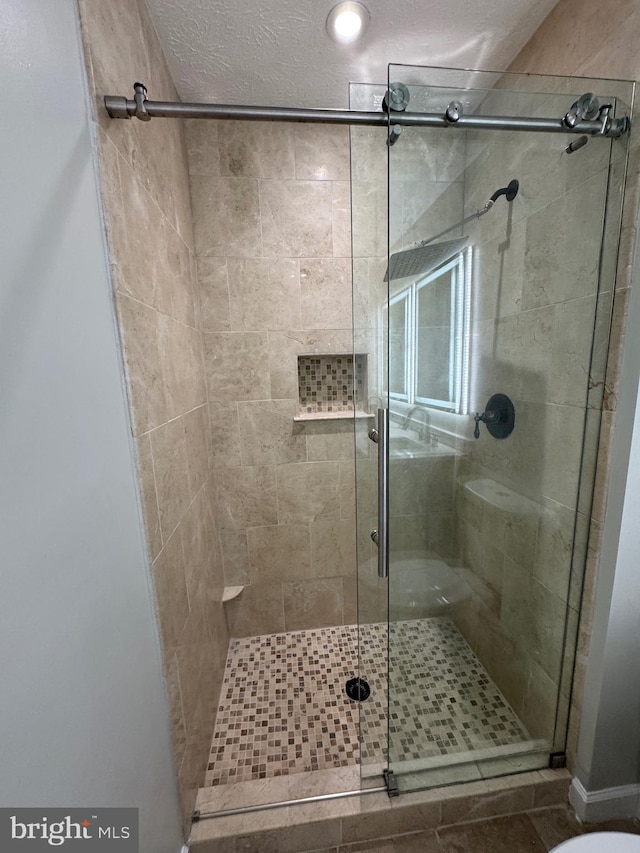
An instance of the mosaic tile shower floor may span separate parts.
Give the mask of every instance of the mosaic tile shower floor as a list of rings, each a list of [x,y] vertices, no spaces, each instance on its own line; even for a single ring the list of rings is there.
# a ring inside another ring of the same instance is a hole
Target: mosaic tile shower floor
[[[205,784],[210,786],[363,763],[382,763],[387,755],[387,624],[362,625],[362,675],[371,685],[371,697],[359,707],[348,699],[343,689],[347,679],[357,674],[358,650],[358,626],[341,626],[232,640],[230,645]],[[527,733],[453,623],[447,616],[393,623],[390,627],[391,649],[389,668],[391,675],[393,703],[390,723],[391,761],[409,760],[519,743],[529,740]]]

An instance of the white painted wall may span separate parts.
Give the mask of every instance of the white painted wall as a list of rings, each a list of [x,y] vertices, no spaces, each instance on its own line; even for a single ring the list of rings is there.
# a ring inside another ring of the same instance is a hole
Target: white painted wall
[[[15,806],[136,806],[141,809],[142,851],[174,853],[181,847],[178,802],[171,752],[168,714],[140,522],[120,362],[114,322],[88,118],[88,106],[75,0],[4,0],[0,5],[0,44],[3,118],[0,133],[0,650],[0,804]]]
[[[636,250],[634,283],[630,300],[611,462],[609,494],[596,596],[591,645],[585,683],[585,697],[577,761],[576,776],[589,797],[601,792],[607,816],[634,816],[637,808],[640,779],[640,398],[638,394],[640,374],[640,285],[638,278],[640,259]],[[587,807],[587,816],[604,813]]]

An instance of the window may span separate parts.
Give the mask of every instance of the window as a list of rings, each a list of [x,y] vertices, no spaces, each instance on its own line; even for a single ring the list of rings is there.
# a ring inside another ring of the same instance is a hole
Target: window
[[[463,414],[467,414],[470,312],[471,248],[467,249],[394,295],[383,308],[382,324],[386,338],[384,352],[388,352],[388,372],[383,365],[383,376],[389,380],[383,384],[390,398],[411,404],[417,403]]]

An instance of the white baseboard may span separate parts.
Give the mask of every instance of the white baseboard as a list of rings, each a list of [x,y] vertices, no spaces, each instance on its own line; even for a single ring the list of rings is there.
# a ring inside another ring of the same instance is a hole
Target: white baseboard
[[[640,785],[633,785],[592,791],[587,791],[579,780],[575,776],[571,783],[569,794],[569,800],[579,819],[586,823],[598,823],[608,820],[624,818],[637,818],[639,814],[640,802]]]

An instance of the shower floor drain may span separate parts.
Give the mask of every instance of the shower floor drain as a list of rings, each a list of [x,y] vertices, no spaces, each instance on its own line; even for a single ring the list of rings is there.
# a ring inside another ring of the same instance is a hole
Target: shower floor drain
[[[365,701],[370,697],[371,691],[370,687],[366,680],[359,678],[353,678],[348,680],[345,686],[346,695],[353,701]]]

